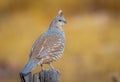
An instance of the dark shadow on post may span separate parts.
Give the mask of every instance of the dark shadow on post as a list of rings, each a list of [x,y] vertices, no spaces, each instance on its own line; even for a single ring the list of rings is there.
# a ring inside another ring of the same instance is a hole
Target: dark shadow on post
[[[31,72],[27,74],[24,74],[20,73],[21,82],[32,82],[32,76]]]
[[[54,69],[50,69],[50,70],[45,69],[41,71],[34,74],[33,73],[33,77],[31,73],[29,73],[25,75],[21,73],[20,74],[21,82],[59,82],[60,80],[60,72],[58,70]]]

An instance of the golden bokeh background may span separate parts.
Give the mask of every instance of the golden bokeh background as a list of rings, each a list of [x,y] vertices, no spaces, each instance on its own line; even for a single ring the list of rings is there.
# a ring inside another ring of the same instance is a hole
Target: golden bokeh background
[[[64,54],[61,59],[56,62],[53,64],[55,68],[60,70],[61,74],[60,82],[112,82],[113,75],[118,81],[120,78],[119,79],[120,67],[120,0],[0,0],[0,82],[20,82],[19,74],[22,69],[27,62],[32,45],[39,35],[48,29],[49,25],[52,20],[57,14],[60,9],[63,10],[64,17],[65,17],[68,23],[63,28],[65,32],[66,36],[66,40],[67,40]],[[37,67],[37,71],[41,70]],[[36,72],[36,70],[33,71]]]

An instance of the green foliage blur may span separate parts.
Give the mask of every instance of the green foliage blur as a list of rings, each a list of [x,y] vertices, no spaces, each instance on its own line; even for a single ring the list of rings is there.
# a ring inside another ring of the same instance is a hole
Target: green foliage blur
[[[61,59],[54,63],[53,64],[55,68],[60,70],[61,74],[60,82],[112,82],[114,78],[118,80],[120,80],[120,75],[119,77],[120,71],[120,0],[0,0],[0,82],[20,82],[19,74],[22,69],[27,62],[28,60],[30,51],[33,44],[39,35],[48,29],[49,25],[52,20],[57,14],[60,9],[63,11],[64,16],[66,19],[68,23],[63,28],[65,32],[67,41],[66,44],[65,51]],[[40,70],[40,66],[37,69],[32,72],[34,73]],[[47,64],[45,67],[48,68]]]

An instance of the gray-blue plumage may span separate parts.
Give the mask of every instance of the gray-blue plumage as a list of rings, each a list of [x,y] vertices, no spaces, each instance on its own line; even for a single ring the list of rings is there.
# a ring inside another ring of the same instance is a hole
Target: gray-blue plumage
[[[37,66],[38,61],[29,61],[26,65],[22,71],[22,73],[26,74],[30,72],[32,70]]]

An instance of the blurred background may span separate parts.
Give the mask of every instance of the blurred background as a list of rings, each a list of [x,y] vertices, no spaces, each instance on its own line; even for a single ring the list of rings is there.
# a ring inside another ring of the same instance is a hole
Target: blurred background
[[[112,82],[113,77],[119,80],[120,68],[120,0],[0,0],[0,82],[20,82],[19,74],[28,60],[29,54],[32,46],[34,42],[38,37],[39,35],[48,29],[49,25],[53,18],[57,15],[59,10],[63,10],[64,17],[65,17],[68,23],[63,28],[65,32],[67,40],[64,54],[61,59],[54,63],[53,64],[56,69],[60,70],[61,74],[60,82]],[[40,70],[40,66],[37,69],[33,71],[33,73]]]

